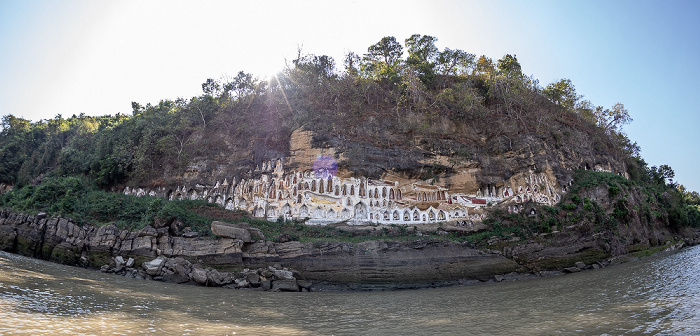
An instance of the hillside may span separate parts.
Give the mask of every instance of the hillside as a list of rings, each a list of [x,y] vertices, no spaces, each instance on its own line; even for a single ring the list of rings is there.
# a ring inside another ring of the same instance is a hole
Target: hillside
[[[634,142],[627,138],[621,127],[632,120],[621,103],[606,109],[583,99],[566,78],[542,87],[534,77],[525,76],[514,54],[495,61],[460,50],[437,50],[434,36],[413,35],[400,44],[394,37],[385,37],[361,56],[350,52],[338,68],[332,57],[300,54],[283,71],[266,81],[240,71],[234,78],[206,79],[201,96],[142,105],[134,101],[132,115],[90,117],[83,115],[34,122],[5,115],[0,134],[0,250],[147,279],[246,288],[280,289],[283,283],[288,290],[410,288],[538,276],[603,266],[700,241],[700,196],[673,181],[674,172],[669,166],[648,167]]]
[[[344,222],[373,223],[481,222],[492,209],[504,209],[510,213],[523,211],[530,203],[551,206],[563,199],[577,169],[609,172],[646,183],[659,176],[662,186],[672,174],[670,167],[648,167],[638,155],[638,147],[623,134],[621,127],[631,120],[622,103],[606,109],[582,100],[569,80],[562,80],[542,88],[536,79],[524,75],[515,55],[506,55],[496,61],[459,50],[438,50],[432,36],[412,35],[403,45],[390,36],[369,47],[363,56],[350,52],[339,71],[333,58],[299,53],[288,68],[266,82],[240,71],[234,78],[210,79],[202,84],[203,94],[189,99],[165,100],[156,105],[132,103],[132,114],[100,117],[76,116],[35,122],[4,116],[0,154],[0,182],[15,188],[35,184],[52,177],[86,176],[103,189],[138,196],[150,195],[170,199],[200,199],[262,218],[310,218],[320,223]],[[314,165],[320,157],[330,164],[321,175]]]

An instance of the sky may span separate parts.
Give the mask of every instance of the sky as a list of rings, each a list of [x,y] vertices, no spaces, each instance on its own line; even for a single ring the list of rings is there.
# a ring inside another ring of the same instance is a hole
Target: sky
[[[570,1],[457,1],[378,1],[154,1],[0,0],[0,115],[10,114],[35,121],[83,113],[91,116],[131,112],[131,102],[156,104],[163,99],[189,98],[201,94],[201,84],[208,78],[232,77],[241,70],[265,79],[283,69],[296,55],[300,47],[303,53],[332,56],[338,65],[347,51],[361,54],[384,36],[395,36],[399,42],[416,33],[438,37],[437,47],[463,50],[497,60],[506,54],[516,54],[525,74],[534,76],[544,86],[563,78],[570,79],[580,94],[597,106],[611,107],[619,102],[624,104],[634,121],[624,128],[630,138],[638,143],[649,165],[669,164],[676,172],[676,180],[691,190],[700,191],[699,158],[700,128],[700,1],[658,0]]]

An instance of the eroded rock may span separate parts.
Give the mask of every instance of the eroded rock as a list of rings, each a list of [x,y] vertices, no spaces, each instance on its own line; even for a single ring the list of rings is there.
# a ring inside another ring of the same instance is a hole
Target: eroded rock
[[[207,280],[207,273],[205,269],[200,265],[196,264],[198,265],[194,265],[190,274],[190,278],[194,281],[200,284],[206,284]]]
[[[144,262],[141,267],[145,270],[148,275],[153,276],[158,275],[159,271],[160,273],[161,268],[165,262],[166,258],[162,256],[160,256],[155,259],[149,262]]]
[[[271,290],[274,291],[278,290],[279,291],[284,291],[297,292],[299,291],[299,287],[296,280],[294,279],[290,279],[286,280],[276,280],[272,282],[272,286]]]
[[[227,238],[238,239],[242,241],[247,243],[252,242],[252,238],[251,234],[247,229],[236,226],[238,225],[218,221],[214,221],[211,225],[211,230],[215,235]]]

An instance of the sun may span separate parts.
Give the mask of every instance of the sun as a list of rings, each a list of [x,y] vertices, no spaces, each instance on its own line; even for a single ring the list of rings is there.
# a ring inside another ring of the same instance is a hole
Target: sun
[[[245,60],[244,71],[251,74],[256,77],[261,81],[270,81],[284,69],[285,61],[283,57],[278,58],[271,55],[257,55]]]

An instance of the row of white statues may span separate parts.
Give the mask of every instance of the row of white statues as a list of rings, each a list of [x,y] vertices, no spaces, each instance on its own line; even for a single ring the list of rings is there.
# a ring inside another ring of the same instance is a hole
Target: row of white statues
[[[313,171],[297,172],[285,172],[278,160],[277,164],[265,163],[257,178],[217,182],[212,186],[197,185],[189,188],[184,186],[173,189],[164,188],[150,189],[126,187],[124,194],[159,196],[172,200],[182,199],[201,200],[219,204],[229,210],[244,210],[256,217],[275,220],[281,217],[285,219],[307,219],[307,224],[325,224],[337,222],[345,222],[351,224],[415,224],[470,220],[479,221],[484,218],[487,207],[507,202],[520,203],[531,201],[550,205],[559,201],[560,194],[555,191],[555,184],[549,182],[545,174],[532,174],[526,178],[527,185],[521,186],[490,186],[473,194],[451,193],[447,188],[418,181],[401,185],[397,181],[378,180],[361,177],[341,178],[332,174],[319,174]]]

